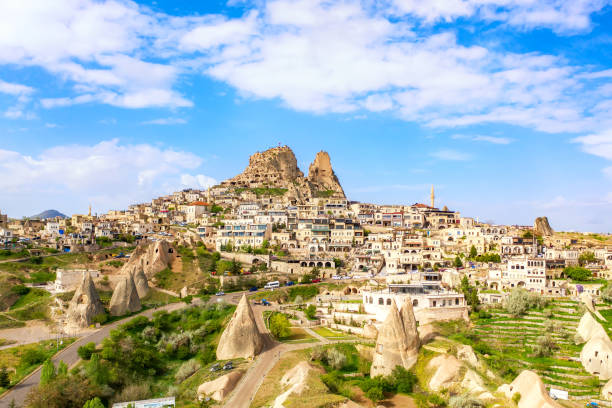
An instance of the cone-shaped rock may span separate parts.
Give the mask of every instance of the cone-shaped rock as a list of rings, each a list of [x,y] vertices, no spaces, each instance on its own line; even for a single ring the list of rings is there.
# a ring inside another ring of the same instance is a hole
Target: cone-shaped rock
[[[110,313],[114,316],[120,316],[128,313],[132,313],[141,310],[141,306],[133,276],[130,274],[120,280],[113,293],[110,303]]]
[[[165,241],[154,241],[156,242],[140,243],[132,253],[128,262],[122,267],[121,274],[135,274],[138,270],[142,268],[146,276],[152,276],[169,266],[174,259],[175,253],[171,245]]]
[[[539,217],[535,219],[534,226],[535,234],[538,235],[547,236],[551,236],[554,234],[554,230],[552,229],[550,225],[547,217]]]
[[[322,191],[333,191],[338,195],[344,197],[344,193],[339,181],[332,167],[330,157],[328,153],[321,150],[316,156],[315,159],[309,168],[308,179],[315,189]]]
[[[142,265],[136,270],[134,274],[134,283],[136,287],[137,293],[139,298],[144,298],[149,292],[150,288],[148,284],[148,280],[144,272]]]
[[[264,343],[264,339],[258,328],[254,313],[245,294],[243,295],[229,323],[222,334],[216,351],[217,359],[224,360],[238,358],[250,358],[255,356],[261,352]]]
[[[407,295],[401,308],[400,314],[403,323],[407,347],[407,355],[409,361],[414,361],[410,364],[413,365],[418,356],[418,351],[420,344],[420,342],[416,319],[414,313],[413,306],[411,298]]]
[[[394,300],[393,299],[388,315],[379,331],[370,375],[373,377],[380,375],[385,376],[391,374],[394,368],[399,365],[407,369],[411,368],[416,362],[418,350],[418,333],[416,336],[416,341],[412,333],[412,327],[406,329],[401,315]],[[407,315],[413,310],[408,310],[404,313]],[[407,326],[412,326],[409,320]],[[413,313],[411,318],[414,319]]]
[[[69,326],[86,327],[93,323],[93,318],[98,315],[104,313],[104,309],[90,274],[87,272],[83,272],[83,277],[80,284],[77,288],[68,308],[67,317],[67,323]]]

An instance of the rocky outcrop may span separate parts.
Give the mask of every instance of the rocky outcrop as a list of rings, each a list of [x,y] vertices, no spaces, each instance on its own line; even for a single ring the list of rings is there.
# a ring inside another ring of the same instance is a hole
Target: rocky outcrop
[[[467,345],[462,345],[457,347],[457,357],[461,360],[466,362],[472,366],[477,368],[480,364],[471,346]]]
[[[206,382],[200,385],[197,390],[198,398],[202,401],[206,396],[220,402],[233,390],[244,373],[240,370],[235,370],[214,380]]]
[[[230,321],[220,337],[219,343],[216,351],[217,359],[224,360],[238,358],[252,358],[260,353],[264,344],[264,337],[259,331],[254,313],[244,293]]]
[[[313,197],[330,195],[334,197],[344,197],[344,192],[331,166],[329,155],[323,151],[319,153],[310,167],[309,177],[305,177],[297,164],[297,160],[292,150],[287,146],[278,146],[262,152],[257,152],[250,157],[248,166],[242,173],[220,184],[225,187],[237,189],[276,188],[288,190],[281,195],[283,201],[290,202],[304,202]],[[241,194],[252,194],[252,192],[241,190]]]
[[[73,327],[78,327],[82,328],[90,326],[93,322],[94,317],[104,313],[104,309],[90,274],[84,273],[80,284],[77,288],[69,305],[67,313],[67,325]]]
[[[158,241],[150,242],[145,241],[138,245],[131,255],[129,260],[122,268],[121,273],[125,275],[130,274],[135,275],[139,269],[143,269],[144,273],[147,277],[153,276],[164,269],[169,267],[172,262],[175,258],[175,251],[169,243],[165,241]]]
[[[514,394],[519,393],[521,397],[518,403],[518,408],[562,408],[561,405],[557,404],[548,394],[542,381],[538,375],[534,371],[525,370],[510,384],[505,384],[499,387],[498,391],[504,393],[508,399],[512,399]]]
[[[577,328],[577,333],[584,342],[587,342],[592,339],[598,337],[607,337],[607,333],[601,324],[595,320],[595,318],[587,311],[582,317]]]
[[[119,281],[113,292],[110,303],[110,313],[114,316],[121,316],[129,313],[133,313],[142,309],[136,286],[134,282],[133,276],[129,274]]]
[[[284,408],[284,403],[291,394],[299,395],[307,389],[307,382],[308,376],[312,368],[306,361],[302,361],[285,373],[281,379],[280,384],[285,391],[276,398],[273,404],[272,408]]]
[[[535,219],[534,226],[534,231],[536,235],[547,236],[551,236],[554,234],[554,230],[551,228],[547,217],[539,217]]]
[[[588,311],[589,311],[594,314],[597,318],[601,320],[606,320],[596,308],[596,304],[591,294],[584,292],[580,295],[580,299],[586,307]]]
[[[139,298],[144,298],[148,294],[150,289],[146,275],[143,267],[137,269],[133,277],[137,292]]]
[[[335,173],[332,168],[329,154],[323,151],[319,151],[309,168],[308,179],[315,192],[324,192],[333,191],[336,196],[344,197],[344,192]]]
[[[601,394],[602,398],[603,398],[609,401],[612,401],[612,380],[611,380],[607,382],[602,389]]]
[[[411,299],[405,300],[410,303],[410,308],[406,308],[406,303],[402,306],[406,309],[401,314],[394,300],[393,300],[387,317],[379,329],[370,376],[374,377],[379,375],[386,376],[390,374],[397,365],[401,366],[409,370],[416,362],[418,355],[419,338],[413,313]]]
[[[434,371],[429,381],[429,387],[431,390],[438,391],[444,388],[449,388],[453,383],[457,383],[461,380],[460,376],[462,365],[460,361],[455,356],[448,354],[442,354],[433,358],[427,365],[427,369]]]
[[[363,329],[362,336],[368,339],[376,339],[378,335],[378,331],[374,325],[370,323],[366,323],[368,324],[365,324]]]
[[[597,336],[590,339],[583,347],[580,354],[580,359],[583,366],[587,372],[598,376],[600,380],[607,380],[612,378],[612,343],[607,335],[605,336]]]

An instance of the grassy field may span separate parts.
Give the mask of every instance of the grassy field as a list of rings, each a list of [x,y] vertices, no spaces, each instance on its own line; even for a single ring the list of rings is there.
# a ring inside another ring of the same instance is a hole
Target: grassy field
[[[55,340],[50,340],[32,344],[8,348],[0,351],[0,367],[6,367],[9,372],[9,376],[11,381],[9,388],[17,383],[33,371],[46,360],[65,347],[74,342],[75,338],[64,338],[59,347]],[[5,388],[0,388],[0,393],[4,392]]]
[[[288,336],[280,339],[280,341],[288,343],[308,343],[317,342],[317,340],[306,332],[303,328],[293,327],[289,329],[291,330],[291,334]]]
[[[581,315],[578,311],[578,303],[566,299],[554,301],[543,311],[532,310],[519,317],[513,317],[502,309],[492,309],[490,318],[474,320],[474,328],[469,329],[457,322],[453,322],[438,324],[441,334],[465,344],[472,345],[475,351],[487,362],[490,367],[506,380],[510,381],[526,368],[538,373],[546,385],[565,390],[573,397],[586,398],[598,396],[603,385],[596,377],[586,372],[578,360],[582,346],[574,344],[573,340]],[[536,357],[534,351],[537,339],[548,334],[559,348],[549,357]]]
[[[337,331],[326,327],[320,326],[322,327],[318,327],[311,329],[315,332],[321,336],[327,338],[331,340],[344,340],[355,339],[356,337],[348,335],[341,331]]]
[[[310,361],[310,349],[295,351],[284,354],[268,374],[256,394],[251,404],[252,408],[271,406],[277,396],[283,392],[280,381],[285,373],[302,361]],[[283,405],[288,408],[303,408],[331,406],[347,399],[343,396],[332,394],[320,379],[321,372],[315,369],[310,371],[307,380],[307,384],[308,388],[300,395],[291,394]]]

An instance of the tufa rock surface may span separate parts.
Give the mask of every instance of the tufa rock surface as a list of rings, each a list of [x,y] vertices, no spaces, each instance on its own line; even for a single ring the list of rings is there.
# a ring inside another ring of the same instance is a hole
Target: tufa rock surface
[[[534,226],[534,230],[536,235],[547,236],[552,236],[554,233],[553,229],[551,228],[547,217],[539,217],[535,219]]]
[[[305,177],[303,173],[299,168],[293,151],[287,146],[278,146],[262,152],[257,152],[250,157],[248,166],[242,173],[221,183],[222,186],[230,188],[280,188],[288,190],[282,195],[282,200],[290,203],[305,202],[311,198],[317,197],[318,192],[334,191],[331,196],[344,198],[344,192],[331,166],[331,162],[327,153],[319,152],[310,167],[309,176]],[[247,191],[240,194],[253,194]]]
[[[175,251],[169,243],[165,241],[156,241],[152,242],[142,242],[136,247],[129,260],[122,268],[121,273],[126,275],[129,274],[135,275],[138,270],[142,268],[146,276],[150,277],[170,266],[175,258]]]
[[[138,268],[133,276],[134,282],[139,298],[144,298],[148,294],[150,289],[146,275],[143,267]]]
[[[612,378],[612,343],[607,335],[605,337],[601,336],[597,336],[590,339],[583,347],[580,354],[580,360],[586,371],[590,373],[598,376],[600,380],[607,380]]]
[[[607,337],[607,333],[601,324],[595,320],[591,314],[587,311],[582,317],[577,328],[577,334],[582,338],[585,343],[592,339],[598,337]]]
[[[344,197],[344,192],[335,173],[332,168],[329,154],[323,151],[319,151],[316,156],[315,159],[309,168],[308,179],[315,191],[334,191],[339,196]]]
[[[98,315],[104,313],[104,309],[90,274],[88,273],[83,273],[83,277],[80,284],[77,288],[68,308],[67,315],[67,322],[68,326],[84,328],[90,326],[93,322],[93,318]]]
[[[418,356],[419,338],[413,313],[411,300],[407,298],[404,304],[404,312],[400,313],[394,300],[393,300],[387,317],[379,329],[370,376],[374,377],[379,375],[386,376],[392,373],[393,369],[399,365],[409,370],[415,364]],[[405,307],[408,302],[410,302],[410,308]]]
[[[206,382],[200,385],[197,390],[197,393],[200,400],[204,399],[204,397],[208,396],[213,399],[220,402],[233,390],[244,373],[240,370],[235,370],[214,380]]]
[[[260,353],[264,344],[264,336],[259,331],[254,313],[244,293],[234,313],[234,314],[221,336],[219,342],[216,352],[217,359],[221,360],[225,360],[237,358],[252,358]]]
[[[518,408],[562,408],[561,405],[557,404],[548,394],[543,383],[538,375],[534,371],[525,370],[510,384],[505,384],[499,387],[498,391],[504,393],[508,399],[512,399],[513,394],[520,393],[521,397],[518,403]]]
[[[110,303],[110,313],[114,316],[121,316],[128,313],[132,313],[141,310],[141,305],[136,286],[134,282],[133,276],[129,274],[119,281],[113,292]]]

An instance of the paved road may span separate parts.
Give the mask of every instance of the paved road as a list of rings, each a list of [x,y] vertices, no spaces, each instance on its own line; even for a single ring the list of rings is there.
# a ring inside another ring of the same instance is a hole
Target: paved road
[[[187,305],[183,303],[174,303],[154,309],[150,309],[133,316],[117,321],[105,326],[91,334],[81,338],[57,354],[53,359],[56,365],[61,359],[70,367],[80,360],[77,353],[78,347],[90,342],[98,344],[109,335],[110,331],[120,325],[136,317],[141,316],[151,317],[155,311],[164,310],[171,311],[186,307]],[[8,408],[13,399],[18,407],[23,406],[25,400],[31,389],[38,385],[40,381],[40,366],[33,374],[24,381],[16,386],[9,392],[0,399],[0,408]]]

